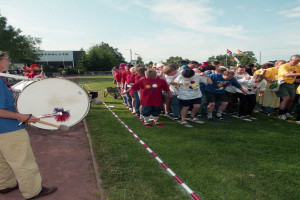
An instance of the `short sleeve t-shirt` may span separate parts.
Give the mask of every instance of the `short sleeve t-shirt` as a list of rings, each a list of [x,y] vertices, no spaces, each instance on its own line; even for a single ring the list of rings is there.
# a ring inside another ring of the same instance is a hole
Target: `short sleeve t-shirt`
[[[206,85],[205,90],[212,93],[219,94],[223,94],[225,93],[225,89],[227,86],[231,86],[231,85],[236,87],[237,88],[241,88],[241,86],[238,82],[236,78],[234,76],[233,78],[229,80],[225,80],[223,77],[223,74],[219,73],[217,74],[213,74],[209,75],[212,80],[213,84]]]
[[[141,105],[144,106],[161,106],[162,102],[162,90],[169,92],[170,91],[166,81],[158,77],[154,79],[145,78],[141,79],[136,83],[132,86],[132,90],[141,90]]]
[[[274,80],[276,80],[278,76],[278,69],[276,67],[272,67],[267,69],[266,68],[264,75],[264,77]],[[273,81],[269,81],[267,82],[271,82]]]
[[[179,84],[178,93],[178,99],[185,100],[189,100],[199,98],[203,95],[202,94],[200,88],[200,83],[208,84],[207,83],[207,78],[203,76],[198,76],[200,75],[196,74],[193,77],[189,78],[185,78],[181,75],[178,76],[175,80],[176,83]]]
[[[4,109],[13,112],[15,112],[14,104],[14,100],[13,95],[9,88],[7,86],[3,79],[3,78],[0,77],[0,109]],[[22,125],[18,126],[19,122],[19,121],[15,119],[1,118],[0,119],[0,134],[14,131],[22,129],[24,129],[24,125]]]
[[[174,75],[173,76],[169,76],[165,74],[164,77],[168,84],[171,92],[173,96],[174,95],[178,95],[178,90],[174,85],[170,85],[170,83],[174,81],[180,74],[181,76],[181,72],[180,71],[176,71],[178,72]]]
[[[291,66],[290,67],[289,63],[287,63],[282,65],[281,65],[278,70],[278,75],[277,79],[282,78],[284,79],[285,83],[292,84],[293,84],[296,78],[296,76],[292,77],[288,77],[284,76],[284,74],[291,73],[300,73],[300,67],[299,65]]]

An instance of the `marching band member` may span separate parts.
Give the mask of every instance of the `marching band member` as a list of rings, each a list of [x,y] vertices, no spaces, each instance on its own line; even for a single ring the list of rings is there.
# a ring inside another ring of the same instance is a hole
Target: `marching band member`
[[[12,92],[8,83],[5,82],[4,78],[0,77],[0,194],[5,194],[17,189],[19,189],[25,199],[33,199],[50,194],[56,191],[57,187],[42,187],[41,185],[42,179],[33,153],[31,148],[30,141],[27,131],[25,129],[23,123],[29,122],[35,123],[40,120],[32,115],[16,113],[14,107],[14,100]],[[8,67],[11,63],[7,53],[0,51],[0,72],[8,71]],[[21,125],[20,122],[23,122]]]

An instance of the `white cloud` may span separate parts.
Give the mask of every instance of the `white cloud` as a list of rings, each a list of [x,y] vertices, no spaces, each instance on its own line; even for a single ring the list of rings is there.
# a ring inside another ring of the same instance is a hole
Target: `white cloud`
[[[217,21],[217,17],[223,15],[223,11],[213,7],[206,6],[207,0],[190,1],[178,0],[166,0],[162,1],[154,1],[150,4],[140,3],[140,5],[150,10],[154,15],[157,20],[163,21],[170,24],[178,26],[178,27],[195,31],[202,33],[214,34],[237,38],[245,38],[242,34],[243,28],[241,25],[237,26],[236,25],[228,26],[224,27],[216,25]]]
[[[283,15],[286,17],[291,18],[293,18],[300,17],[300,6],[296,7],[291,9],[285,10],[278,12],[278,14]]]

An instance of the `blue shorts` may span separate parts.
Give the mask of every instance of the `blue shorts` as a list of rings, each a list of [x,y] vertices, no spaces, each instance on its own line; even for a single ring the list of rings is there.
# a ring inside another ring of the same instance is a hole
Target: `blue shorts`
[[[197,99],[183,100],[179,99],[179,102],[181,106],[186,107],[191,106],[195,104],[201,104],[201,98],[195,98]]]
[[[142,106],[142,115],[147,117],[151,115],[154,116],[159,116],[159,115],[161,112],[161,107],[159,106]]]

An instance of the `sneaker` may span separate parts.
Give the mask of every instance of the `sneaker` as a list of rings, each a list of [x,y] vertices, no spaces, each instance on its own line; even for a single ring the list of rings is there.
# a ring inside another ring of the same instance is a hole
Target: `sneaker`
[[[282,120],[287,120],[287,117],[284,113],[283,115],[279,115],[278,118]]]
[[[152,128],[152,124],[150,122],[146,122],[144,123],[145,127],[150,128]]]
[[[40,197],[48,195],[54,193],[57,189],[58,188],[54,186],[52,187],[42,187],[42,189],[39,194],[35,196],[28,199],[27,200],[35,199]]]
[[[243,119],[247,119],[247,117],[245,116],[241,116],[238,118]]]
[[[300,121],[295,121],[297,122],[295,123],[300,125]]]
[[[173,120],[177,120],[181,119],[177,116],[178,117],[173,117]]]
[[[188,125],[190,124],[186,121],[182,121],[181,124],[184,125]]]
[[[226,119],[221,116],[216,116],[216,118],[220,120],[223,120]]]
[[[195,117],[191,120],[196,123],[203,124],[204,122]]]
[[[198,117],[201,118],[202,116],[202,114],[198,114],[197,118]]]

